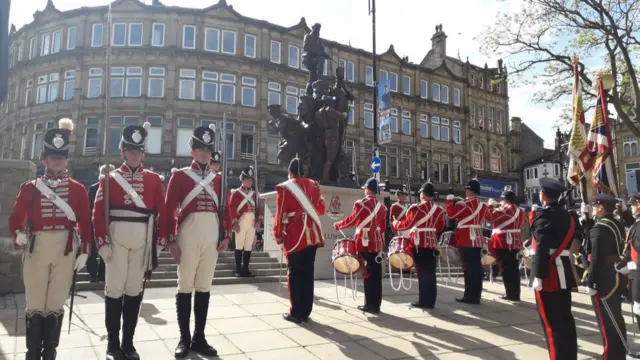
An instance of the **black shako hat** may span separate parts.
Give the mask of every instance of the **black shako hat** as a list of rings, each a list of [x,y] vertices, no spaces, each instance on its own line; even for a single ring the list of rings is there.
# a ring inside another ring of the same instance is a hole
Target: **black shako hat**
[[[435,188],[431,182],[430,183],[430,179],[428,179],[422,186],[420,190],[422,193],[432,198],[435,197]]]
[[[402,185],[402,188],[396,191],[397,196],[408,195],[409,195],[409,193],[406,185]]]
[[[213,151],[211,155],[210,162],[213,163],[220,163],[221,161],[221,155],[219,152],[215,151]]]
[[[640,202],[640,193],[632,193],[627,202],[629,204],[639,204]]]
[[[597,194],[592,201],[592,205],[600,205],[598,204],[607,205],[611,205],[615,206],[615,205],[618,201],[617,199],[607,194]]]
[[[566,191],[566,187],[559,181],[555,179],[549,178],[540,178],[539,183],[540,187],[545,194],[551,198],[557,200],[564,191]]]
[[[45,132],[43,141],[44,143],[41,155],[43,157],[51,155],[56,156],[62,156],[68,159],[68,155],[70,144],[70,136],[74,126],[72,120],[68,118],[63,118],[58,121],[58,128],[50,129]]]
[[[302,162],[297,156],[291,160],[288,169],[290,173],[297,177],[303,176],[304,171]]]
[[[215,132],[215,126],[216,125],[212,124],[207,127],[198,127],[194,129],[192,136],[189,140],[189,144],[192,150],[199,149],[207,149],[212,151],[214,146]]]
[[[475,193],[476,194],[480,194],[480,183],[478,179],[477,178],[473,178],[466,184],[465,189],[467,189]]]
[[[148,132],[151,126],[150,122],[145,122],[143,126],[135,125],[131,125],[124,128],[119,146],[121,151],[131,150],[135,150],[143,152],[145,151],[146,139],[148,135]]]
[[[507,186],[505,186],[504,190],[501,195],[501,199],[504,200],[505,200],[511,203],[515,203],[516,199],[516,195],[514,191],[513,193],[512,187],[509,185]]]
[[[253,166],[248,166],[243,169],[240,175],[240,180],[242,181],[248,179],[253,179],[254,174],[254,170]]]
[[[362,189],[368,189],[376,194],[380,193],[379,192],[378,181],[374,178],[373,177],[368,179]]]

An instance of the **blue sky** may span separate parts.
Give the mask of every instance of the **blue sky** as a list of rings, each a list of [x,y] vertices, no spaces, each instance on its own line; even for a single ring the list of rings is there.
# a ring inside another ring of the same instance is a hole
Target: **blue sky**
[[[438,1],[412,0],[377,0],[377,47],[379,53],[383,52],[392,44],[400,56],[408,56],[411,61],[419,63],[431,47],[431,38],[437,24],[442,24],[447,36],[447,54],[456,58],[459,54],[463,60],[469,57],[470,62],[482,66],[487,62],[490,67],[497,67],[497,58],[487,58],[480,53],[479,44],[474,38],[495,21],[497,12],[518,9],[522,0],[458,0]],[[319,21],[322,25],[322,37],[364,49],[372,50],[371,18],[368,14],[368,0],[227,0],[237,11],[246,16],[262,19],[285,26],[296,24],[303,15],[309,24]],[[539,83],[534,85],[510,87],[510,116],[518,116],[544,139],[546,147],[553,147],[555,132],[553,126],[564,108],[560,106],[549,109],[543,106],[533,104],[532,95],[544,86]],[[45,7],[48,0],[30,0],[21,2],[13,1],[9,20],[19,28],[32,21],[34,12]],[[53,0],[56,7],[62,11],[85,6],[94,6],[107,4],[109,0]],[[203,8],[214,4],[219,0],[161,0],[166,5]],[[504,61],[509,65],[509,58]]]

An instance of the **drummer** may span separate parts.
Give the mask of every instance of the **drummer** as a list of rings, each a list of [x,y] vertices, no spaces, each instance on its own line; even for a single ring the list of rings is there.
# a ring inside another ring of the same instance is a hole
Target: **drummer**
[[[391,205],[390,210],[390,218],[392,222],[396,221],[401,221],[405,219],[407,214],[407,210],[409,207],[408,196],[409,194],[406,185],[403,185],[401,189],[397,191],[397,201]],[[397,235],[403,236],[408,238],[410,234],[408,230],[405,230]]]
[[[435,196],[435,187],[428,181],[422,185],[420,192],[421,203],[412,205],[408,209],[406,218],[402,221],[394,220],[392,225],[395,231],[401,232],[408,231],[410,234],[410,243],[415,254],[415,258],[419,284],[419,300],[410,304],[414,307],[425,309],[433,309],[435,305],[437,294],[436,272],[437,256],[435,253],[438,246],[438,236],[445,228],[444,211],[441,207],[436,205],[432,200]]]

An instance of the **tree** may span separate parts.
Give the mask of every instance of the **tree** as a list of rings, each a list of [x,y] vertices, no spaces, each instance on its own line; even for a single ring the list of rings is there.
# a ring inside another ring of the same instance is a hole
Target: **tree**
[[[598,71],[610,71],[617,83],[607,96],[608,103],[613,105],[618,116],[635,135],[640,137],[640,130],[634,122],[640,114],[640,86],[638,82],[638,68],[640,44],[640,0],[523,0],[522,9],[510,14],[502,13],[498,15],[496,23],[479,36],[483,53],[507,57],[511,60],[509,78],[514,84],[521,83],[530,84],[532,79],[541,78],[547,89],[534,94],[534,101],[551,106],[572,93],[573,75],[572,57],[579,56],[579,77],[583,83],[585,99],[592,99],[597,95],[592,88]],[[589,68],[584,64],[584,60],[596,60],[603,64],[600,69]]]

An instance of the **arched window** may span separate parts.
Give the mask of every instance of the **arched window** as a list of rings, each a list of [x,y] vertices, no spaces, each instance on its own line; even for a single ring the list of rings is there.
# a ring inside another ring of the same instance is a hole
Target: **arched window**
[[[476,142],[473,146],[473,168],[478,170],[482,170],[484,169],[483,162],[483,149],[481,145],[477,143]]]
[[[496,147],[495,146],[491,148],[491,171],[496,173],[500,173],[501,171],[501,154],[500,150]]]

